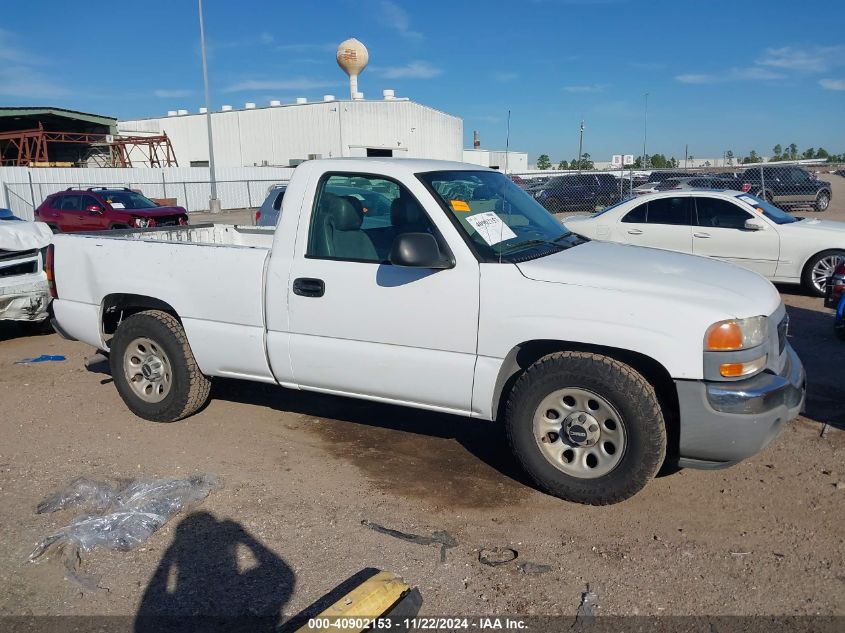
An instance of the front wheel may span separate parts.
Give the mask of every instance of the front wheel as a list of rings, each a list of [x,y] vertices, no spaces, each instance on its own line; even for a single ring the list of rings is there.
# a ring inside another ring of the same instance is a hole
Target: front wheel
[[[820,191],[817,195],[814,204],[814,209],[818,212],[822,212],[826,210],[829,206],[831,197],[829,192],[825,191]]]
[[[210,391],[210,381],[199,369],[181,325],[175,317],[162,311],[150,310],[132,315],[121,323],[111,342],[110,364],[112,376],[119,394],[129,409],[139,417],[156,422],[173,422],[189,416],[197,411],[207,402]]]
[[[825,296],[827,281],[833,275],[835,270],[838,265],[845,262],[845,250],[833,249],[832,250],[824,251],[811,258],[805,266],[802,276],[802,284],[805,290],[812,295],[819,297]]]
[[[665,459],[667,439],[664,417],[653,387],[643,376],[627,365],[604,355],[580,352],[561,352],[546,356],[529,367],[516,382],[507,403],[505,422],[511,448],[524,469],[541,489],[564,500],[593,505],[605,505],[620,502],[636,494],[655,476]]]

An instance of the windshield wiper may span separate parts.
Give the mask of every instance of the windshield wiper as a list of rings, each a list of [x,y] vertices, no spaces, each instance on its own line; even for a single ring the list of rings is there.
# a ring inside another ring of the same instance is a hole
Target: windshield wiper
[[[560,249],[564,249],[565,247],[553,241],[538,239],[531,239],[511,246],[499,252],[499,254],[504,255],[528,247],[540,245],[548,245]]]
[[[573,233],[570,231],[566,231],[568,232],[564,233],[557,237],[552,240],[552,242],[556,243],[565,238],[567,238],[573,236]]]

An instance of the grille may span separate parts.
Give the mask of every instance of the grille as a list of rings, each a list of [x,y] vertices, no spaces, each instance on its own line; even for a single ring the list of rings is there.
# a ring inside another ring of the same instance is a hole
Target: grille
[[[32,250],[20,251],[16,251],[0,250],[0,261],[24,258],[27,257],[32,257],[37,255],[38,251],[34,249]]]
[[[172,217],[164,217],[156,219],[156,227],[160,227],[179,226],[179,216],[174,216]]]
[[[8,277],[33,273],[37,272],[37,261],[29,261],[0,268],[0,277]]]
[[[778,325],[777,328],[778,338],[778,342],[779,354],[782,354],[785,348],[788,329],[789,321],[789,316],[785,315]]]

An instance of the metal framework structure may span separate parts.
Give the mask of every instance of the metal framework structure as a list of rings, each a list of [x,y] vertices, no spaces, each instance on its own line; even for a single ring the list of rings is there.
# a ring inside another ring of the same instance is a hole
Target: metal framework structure
[[[172,145],[166,134],[151,136],[114,136],[109,134],[48,131],[39,123],[38,128],[5,132],[0,133],[0,166],[29,166],[41,163],[46,164],[50,162],[48,146],[52,143],[81,144],[108,149],[108,155],[101,151],[98,155],[106,167],[133,167],[132,160],[148,163],[150,167],[173,167],[178,166]],[[94,156],[95,162],[101,162]]]

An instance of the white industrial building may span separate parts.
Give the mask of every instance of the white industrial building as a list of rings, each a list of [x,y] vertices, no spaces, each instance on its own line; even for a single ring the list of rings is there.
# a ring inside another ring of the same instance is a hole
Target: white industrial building
[[[395,97],[393,91],[385,90],[381,100],[349,99],[340,101],[329,95],[314,103],[298,98],[296,103],[284,104],[274,100],[267,108],[248,102],[242,110],[225,106],[211,114],[215,165],[222,167],[270,166],[294,166],[304,160],[316,158],[382,156],[463,160],[463,119],[407,99]],[[118,121],[119,133],[129,135],[168,134],[180,166],[206,166],[209,160],[206,116],[204,111],[191,115],[185,110],[170,111],[166,117]]]
[[[518,173],[528,171],[528,154],[524,152],[497,150],[491,150],[476,148],[463,150],[462,159],[463,162],[496,169],[504,173]]]

